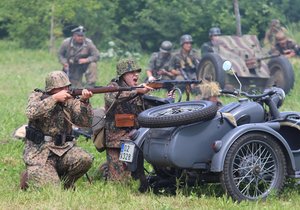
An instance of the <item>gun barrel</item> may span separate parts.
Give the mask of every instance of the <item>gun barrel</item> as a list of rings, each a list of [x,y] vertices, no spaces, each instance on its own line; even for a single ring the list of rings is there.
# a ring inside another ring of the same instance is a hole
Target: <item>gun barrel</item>
[[[170,89],[178,85],[183,85],[196,84],[200,84],[201,82],[201,80],[158,80],[156,81],[152,81],[148,83],[147,82],[147,86],[151,87],[155,89],[163,88]]]
[[[279,57],[281,55],[279,54],[272,54],[270,55],[264,56],[257,59],[259,61],[268,59],[276,57]]]

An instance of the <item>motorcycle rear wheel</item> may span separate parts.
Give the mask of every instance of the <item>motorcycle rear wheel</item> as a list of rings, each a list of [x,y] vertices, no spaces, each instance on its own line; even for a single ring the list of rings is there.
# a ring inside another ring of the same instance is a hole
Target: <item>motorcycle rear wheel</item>
[[[264,199],[273,192],[278,193],[281,191],[285,183],[287,167],[285,158],[281,148],[274,138],[266,134],[257,132],[244,135],[237,139],[229,149],[226,155],[223,170],[220,177],[220,181],[225,191],[235,200],[241,201],[242,200],[253,200]]]

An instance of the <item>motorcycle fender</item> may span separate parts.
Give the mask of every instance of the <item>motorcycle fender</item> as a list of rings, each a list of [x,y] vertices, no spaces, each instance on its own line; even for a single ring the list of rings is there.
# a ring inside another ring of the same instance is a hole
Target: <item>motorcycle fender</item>
[[[142,147],[145,140],[145,137],[147,133],[149,130],[149,128],[141,128],[137,130],[138,133],[136,139],[133,140],[133,142],[135,145],[133,161],[131,162],[126,162],[127,168],[127,170],[132,171],[132,172],[136,170],[137,166],[138,155],[140,151],[141,153],[142,151]]]
[[[249,132],[256,132],[258,131],[267,133],[275,137],[284,147],[290,159],[292,166],[293,169],[295,169],[295,161],[293,157],[293,155],[289,146],[285,139],[275,130],[279,130],[280,126],[278,122],[273,122],[271,123],[264,123],[248,124],[237,127],[229,132],[221,139],[222,145],[220,149],[217,153],[213,155],[211,165],[211,169],[209,169],[213,172],[219,172],[223,171],[223,168],[226,155],[229,149],[236,140],[241,136]]]

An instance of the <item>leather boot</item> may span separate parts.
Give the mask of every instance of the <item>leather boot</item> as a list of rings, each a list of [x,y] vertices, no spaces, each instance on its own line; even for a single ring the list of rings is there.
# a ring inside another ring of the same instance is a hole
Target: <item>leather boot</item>
[[[26,170],[22,172],[20,176],[20,188],[23,190],[27,190],[28,186],[28,174]]]

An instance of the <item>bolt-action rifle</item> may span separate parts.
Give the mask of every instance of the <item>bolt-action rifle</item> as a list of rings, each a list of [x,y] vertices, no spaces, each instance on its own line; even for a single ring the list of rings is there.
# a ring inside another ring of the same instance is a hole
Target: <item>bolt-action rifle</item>
[[[178,86],[183,85],[198,84],[202,81],[196,80],[184,80],[180,81],[174,80],[156,80],[145,84],[145,85],[154,89],[165,89],[169,91],[170,91]],[[97,86],[93,88],[87,88],[87,90],[88,90],[95,94],[112,92],[131,91],[136,89],[139,88],[144,88],[144,86],[124,87],[104,86]],[[81,95],[83,89],[70,89],[70,94],[75,97],[76,96]]]

